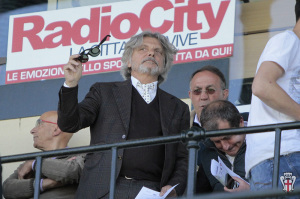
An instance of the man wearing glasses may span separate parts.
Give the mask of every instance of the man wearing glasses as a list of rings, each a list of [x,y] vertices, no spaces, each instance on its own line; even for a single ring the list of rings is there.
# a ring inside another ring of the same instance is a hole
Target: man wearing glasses
[[[79,180],[84,164],[84,155],[79,155],[75,156],[70,156],[49,158],[43,159],[42,164],[40,187],[40,199],[51,199],[55,198],[70,199],[74,198],[75,192],[76,192]],[[57,125],[57,111],[50,111],[41,115],[39,119],[37,120],[36,125],[30,132],[33,136],[33,145],[34,147],[43,151],[62,149],[66,148],[73,134],[62,132]],[[11,198],[32,198],[34,194],[35,160],[28,160],[20,165],[17,170],[6,179],[3,184],[3,196],[8,199]]]
[[[226,88],[226,81],[224,76],[222,72],[217,68],[211,65],[207,65],[197,70],[191,75],[190,82],[190,87],[189,96],[192,102],[194,109],[190,115],[190,126],[201,126],[200,122],[200,118],[202,110],[206,106],[210,103],[217,100],[226,100],[228,96],[229,92]],[[209,183],[206,183],[207,181],[201,181],[197,180],[197,188],[199,192],[198,187],[201,187],[201,192],[211,192],[212,188]],[[197,165],[202,167],[201,158],[201,152],[204,147],[203,142],[200,142],[200,149],[198,152]],[[205,174],[202,175],[207,179],[206,178]],[[206,182],[202,184],[201,182]]]
[[[192,74],[190,81],[190,87],[189,96],[192,102],[194,109],[191,113],[190,122],[190,126],[201,126],[200,121],[201,112],[205,106],[212,102],[216,100],[226,100],[228,96],[229,92],[226,88],[226,81],[224,76],[222,72],[217,68],[213,66],[209,65],[203,67]]]
[[[189,108],[184,102],[160,89],[158,85],[164,81],[172,65],[173,58],[177,51],[167,38],[159,33],[145,31],[134,36],[126,43],[122,59],[121,73],[126,81],[121,82],[95,83],[81,103],[77,102],[78,84],[82,74],[82,64],[78,59],[79,55],[72,55],[68,63],[64,66],[65,82],[59,93],[58,118],[58,124],[61,129],[68,132],[75,132],[86,127],[90,127],[91,139],[91,145],[121,142],[128,140],[179,134],[181,131],[189,128]],[[178,184],[169,196],[183,195],[186,185],[188,152],[184,144],[179,143],[168,144],[118,150],[116,187],[115,198],[135,198],[139,191],[144,186],[157,191],[163,194],[174,185]],[[111,151],[94,152],[87,155],[85,165],[76,196],[76,198],[82,199],[109,198],[109,192],[111,161]]]

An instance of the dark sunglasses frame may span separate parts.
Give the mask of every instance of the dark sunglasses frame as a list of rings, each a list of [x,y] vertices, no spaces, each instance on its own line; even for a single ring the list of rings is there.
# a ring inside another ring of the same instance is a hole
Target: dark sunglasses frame
[[[101,41],[98,45],[91,48],[86,49],[80,53],[80,55],[76,60],[80,61],[82,63],[86,63],[89,59],[88,55],[93,56],[91,57],[95,57],[99,55],[101,51],[100,48],[101,45],[106,41],[107,37],[111,37],[111,35],[106,35]]]
[[[211,95],[215,93],[217,91],[215,89],[211,88],[206,88],[204,92],[209,95]],[[202,89],[198,88],[199,89],[196,89],[192,91],[194,95],[199,95],[203,92]]]

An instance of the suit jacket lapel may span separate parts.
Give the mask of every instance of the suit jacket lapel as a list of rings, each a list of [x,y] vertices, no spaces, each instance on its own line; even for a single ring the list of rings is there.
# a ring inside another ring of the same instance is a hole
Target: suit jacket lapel
[[[130,79],[123,82],[116,83],[115,86],[114,88],[113,86],[113,92],[117,106],[118,106],[119,113],[125,129],[126,135],[128,134],[130,118],[131,110],[131,106],[132,90],[132,86],[131,81]]]
[[[162,127],[163,136],[170,135],[168,134],[173,132],[169,132],[169,126],[173,117],[174,111],[175,113],[175,108],[176,104],[173,99],[174,97],[170,95],[167,94],[159,88],[158,87],[157,95],[158,93],[159,101],[160,115]]]
[[[158,93],[159,101],[160,115],[162,128],[163,136],[167,136],[171,134],[170,130],[170,126],[175,113],[176,103],[174,99],[174,96],[172,96],[168,94],[162,90],[158,88],[157,95]],[[173,148],[169,145],[171,144],[166,144],[165,147],[165,157],[163,171],[161,181],[161,186],[164,186],[163,182],[164,183],[168,181],[168,178],[170,173],[169,168],[171,168],[170,163],[173,162],[174,156],[172,156],[172,152]]]

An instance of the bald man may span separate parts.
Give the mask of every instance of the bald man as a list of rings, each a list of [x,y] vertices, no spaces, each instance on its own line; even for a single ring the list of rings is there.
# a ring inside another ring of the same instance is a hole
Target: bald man
[[[79,180],[84,164],[84,155],[57,157],[43,159],[42,166],[42,178],[40,182],[40,199],[48,199],[52,198],[69,199],[74,198],[77,188]],[[41,115],[37,121],[35,127],[30,132],[33,136],[33,145],[34,147],[43,151],[62,149],[66,148],[73,134],[64,132],[61,131],[57,124],[57,111],[50,111]],[[35,160],[30,160],[21,164],[18,169],[5,180],[3,184],[3,195],[6,199],[11,198],[32,198],[34,194],[34,181],[35,173],[34,168]]]
[[[192,102],[194,109],[190,115],[190,126],[201,126],[200,121],[201,112],[205,106],[214,101],[219,100],[226,100],[230,91],[226,87],[226,81],[224,76],[222,72],[217,68],[211,65],[207,65],[197,70],[191,75],[190,82],[190,87],[189,96]]]

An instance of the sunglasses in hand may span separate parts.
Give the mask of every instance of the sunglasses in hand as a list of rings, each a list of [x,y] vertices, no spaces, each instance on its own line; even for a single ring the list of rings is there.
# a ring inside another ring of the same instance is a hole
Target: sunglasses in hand
[[[89,59],[88,55],[89,55],[93,57],[95,57],[99,55],[101,51],[100,50],[100,46],[106,41],[107,37],[111,37],[110,35],[106,35],[101,41],[98,45],[91,48],[85,50],[81,52],[79,57],[75,59],[81,62],[82,63],[86,63]]]

